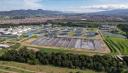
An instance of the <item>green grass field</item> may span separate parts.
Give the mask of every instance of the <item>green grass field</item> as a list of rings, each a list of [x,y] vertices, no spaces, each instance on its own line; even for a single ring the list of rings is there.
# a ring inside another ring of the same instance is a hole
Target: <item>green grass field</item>
[[[106,41],[107,44],[113,54],[117,54],[128,55],[128,39],[119,38],[105,37]]]
[[[78,72],[83,73],[100,73],[102,72],[97,72],[90,70],[82,70],[76,69],[62,68],[53,66],[45,65],[32,65],[21,63],[14,62],[0,61],[0,73],[68,73],[73,72],[74,73]],[[102,73],[104,73],[103,71]]]

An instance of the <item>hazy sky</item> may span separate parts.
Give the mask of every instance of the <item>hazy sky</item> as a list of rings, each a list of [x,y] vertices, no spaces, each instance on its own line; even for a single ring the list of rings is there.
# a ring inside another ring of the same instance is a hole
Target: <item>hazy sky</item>
[[[107,10],[118,9],[127,9],[128,7],[128,0],[0,0],[0,11],[16,10],[19,9],[38,9],[53,10],[61,11],[74,12],[94,12]]]

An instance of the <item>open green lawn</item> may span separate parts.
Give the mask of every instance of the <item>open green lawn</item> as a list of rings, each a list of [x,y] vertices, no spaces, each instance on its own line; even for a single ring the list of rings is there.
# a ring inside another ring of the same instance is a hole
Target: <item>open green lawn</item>
[[[76,69],[62,68],[53,66],[45,65],[32,65],[21,63],[14,62],[0,61],[0,73],[11,73],[15,72],[16,73],[68,73],[73,72],[74,73],[78,72],[83,73],[100,73],[102,72],[97,72],[90,70],[82,70]],[[103,71],[102,73],[104,73]]]
[[[105,37],[107,45],[108,45],[111,50],[112,53],[115,54],[119,54],[128,55],[128,39],[118,38],[109,37]]]

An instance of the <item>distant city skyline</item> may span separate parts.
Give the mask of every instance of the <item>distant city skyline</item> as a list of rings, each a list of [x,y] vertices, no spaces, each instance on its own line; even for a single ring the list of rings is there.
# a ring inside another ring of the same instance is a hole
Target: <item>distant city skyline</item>
[[[94,12],[103,11],[117,9],[128,9],[128,0],[1,0],[0,3],[0,11],[8,11],[12,10],[27,9],[35,9],[33,10],[39,9],[50,10],[61,11],[68,12],[81,13],[85,13]]]

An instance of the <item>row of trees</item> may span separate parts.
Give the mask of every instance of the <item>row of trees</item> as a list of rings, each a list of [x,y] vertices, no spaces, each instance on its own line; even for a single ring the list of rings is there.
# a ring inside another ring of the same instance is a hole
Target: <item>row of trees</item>
[[[32,26],[36,25],[34,26],[39,26],[44,23],[21,23],[17,24],[9,23],[7,24],[0,24],[0,28],[7,28],[20,26],[29,26],[34,25]]]
[[[124,72],[124,73],[126,72],[127,73],[126,69],[127,65],[123,62],[108,55],[101,56],[97,55],[91,56],[82,55],[67,53],[55,53],[43,52],[41,51],[35,52],[31,50],[27,50],[25,46],[24,49],[21,49],[17,51],[18,50],[10,50],[0,57],[2,59],[0,60],[13,61],[26,63],[33,64],[39,64],[48,65],[52,65],[60,67],[76,68],[83,69],[92,69],[96,71],[104,71],[108,73],[120,73]]]
[[[122,31],[126,32],[126,35],[125,35],[128,39],[128,25],[126,24],[121,24],[116,27],[120,28]]]
[[[52,24],[57,25],[65,26],[74,27],[84,27],[97,28],[100,24],[93,23],[81,22],[76,23],[74,22],[65,22],[67,23],[63,22],[51,22]]]

